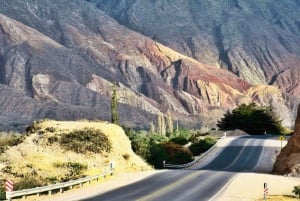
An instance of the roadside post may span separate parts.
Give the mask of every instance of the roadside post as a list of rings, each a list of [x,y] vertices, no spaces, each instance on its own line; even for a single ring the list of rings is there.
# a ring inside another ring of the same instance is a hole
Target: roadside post
[[[113,170],[114,172],[115,166],[114,161],[110,161],[110,167],[111,175],[113,175]]]
[[[9,179],[7,179],[5,183],[6,197],[8,201],[11,201],[10,193],[13,191],[13,187],[14,183],[13,180]]]
[[[267,200],[268,190],[269,190],[268,187],[267,183],[264,183],[264,200],[266,201]]]

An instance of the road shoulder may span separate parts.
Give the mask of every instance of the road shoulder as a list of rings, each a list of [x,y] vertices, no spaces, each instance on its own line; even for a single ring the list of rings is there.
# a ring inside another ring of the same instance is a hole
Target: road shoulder
[[[275,175],[268,174],[246,173],[239,173],[223,192],[219,195],[217,201],[253,201],[263,197],[264,183],[268,184],[269,191],[269,195],[293,195],[292,191],[295,186],[299,185],[300,181],[300,178],[290,177]]]

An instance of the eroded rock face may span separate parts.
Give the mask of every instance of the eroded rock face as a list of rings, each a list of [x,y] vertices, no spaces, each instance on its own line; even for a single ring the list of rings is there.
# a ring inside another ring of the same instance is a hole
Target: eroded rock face
[[[131,30],[123,26],[89,2],[84,0],[60,0],[46,1],[0,0],[0,76],[0,115],[6,119],[32,120],[42,118],[67,119],[110,119],[110,104],[111,88],[113,84],[117,85],[120,103],[119,111],[121,123],[132,126],[143,127],[149,127],[152,121],[156,120],[156,113],[170,110],[177,119],[186,120],[186,126],[202,126],[198,116],[216,121],[223,112],[240,104],[255,101],[262,104],[274,104],[279,113],[285,113],[288,120],[294,118],[290,109],[299,101],[275,87],[271,90],[267,87],[255,87],[233,73],[215,66],[202,63],[186,54],[182,54],[140,33]]]
[[[123,25],[146,35],[184,54],[207,64],[214,65],[227,69],[238,75],[243,79],[252,84],[270,84],[279,86],[286,92],[293,94],[299,94],[300,86],[298,82],[299,78],[300,54],[299,16],[300,8],[300,4],[296,1],[282,1],[278,2],[266,0],[267,1],[253,0],[249,1],[233,0],[220,1],[210,0],[203,1],[195,0],[152,1],[144,0],[135,1],[99,0],[87,0],[93,2],[97,7],[111,16]]]
[[[273,169],[274,172],[280,174],[285,174],[300,175],[300,104],[298,107],[297,117],[295,123],[294,133],[293,135],[289,140],[287,144],[282,150],[280,154],[279,154],[275,163]]]

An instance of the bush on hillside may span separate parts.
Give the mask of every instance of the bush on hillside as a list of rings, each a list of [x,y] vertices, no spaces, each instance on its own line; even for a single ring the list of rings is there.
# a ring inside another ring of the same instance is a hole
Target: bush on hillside
[[[281,121],[274,111],[272,107],[259,107],[254,103],[248,104],[250,105],[243,104],[238,107],[231,112],[228,111],[220,121],[218,121],[218,127],[222,130],[230,130],[239,129],[244,131],[250,134],[264,134],[265,132],[270,133],[279,134],[285,131],[283,125],[282,127]]]
[[[111,143],[107,137],[107,136],[103,134],[100,130],[97,130],[89,128],[84,128],[86,129],[70,131],[70,133],[66,133],[62,134],[60,141],[61,146],[68,150],[71,150],[78,153],[85,153],[90,152],[99,153],[103,151],[107,152],[111,151]]]
[[[154,133],[148,133],[144,131],[134,132],[135,131],[131,131],[125,134],[129,135],[128,136],[131,142],[131,145],[134,152],[143,158],[143,159],[148,160],[148,159],[150,155],[150,149],[152,145],[157,144],[168,141],[168,138],[164,136]]]
[[[15,146],[23,142],[25,138],[24,135],[18,134],[14,134],[6,133],[4,134],[0,134],[0,153],[3,153],[8,147]]]
[[[22,179],[15,183],[14,184],[14,190],[18,190],[27,189],[43,186],[47,185],[48,184],[44,181],[37,178],[33,176],[27,176],[23,178],[20,178]]]
[[[300,197],[300,186],[294,186],[294,188],[292,192],[293,193],[294,193],[299,200]]]
[[[67,170],[69,172],[64,176],[66,177],[61,180],[66,181],[67,181],[71,179],[76,179],[81,177],[85,175],[82,175],[82,172],[87,169],[87,165],[77,162],[66,162],[64,163],[56,163],[55,162],[54,167],[59,168],[63,168]]]
[[[186,148],[176,143],[186,144],[190,136],[190,132],[185,129],[181,129],[181,134],[177,135],[178,137],[174,134],[171,140],[166,136],[154,133],[148,133],[144,131],[135,132],[131,130],[126,133],[131,141],[133,151],[142,157],[156,168],[162,168],[162,164],[165,159],[168,163],[177,164],[181,164],[186,163],[192,161],[193,154]]]
[[[176,144],[172,142],[163,142],[165,143],[157,144],[153,145],[150,150],[150,156],[148,160],[148,162],[154,166],[156,168],[162,168],[163,161],[167,161],[165,162],[177,165],[175,164],[184,164],[192,161],[193,160],[193,156],[189,149],[186,148],[180,145]]]
[[[215,144],[217,140],[214,138],[206,137],[208,138],[202,139],[201,139],[197,142],[192,144],[192,145],[189,146],[190,151],[192,152],[194,156],[201,155],[199,154],[203,153],[209,149]]]
[[[172,138],[168,141],[175,143],[175,144],[184,145],[188,143],[189,141],[189,140],[183,137],[176,137]]]
[[[183,139],[183,138],[187,140],[188,142],[190,138],[191,138],[192,134],[190,130],[183,128],[179,128],[177,129],[173,129],[175,130],[171,133],[169,133],[168,137],[172,139],[173,138],[179,138]]]

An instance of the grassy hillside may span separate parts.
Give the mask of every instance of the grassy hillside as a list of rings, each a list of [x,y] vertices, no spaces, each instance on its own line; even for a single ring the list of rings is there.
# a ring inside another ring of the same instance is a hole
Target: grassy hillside
[[[100,173],[108,169],[110,161],[114,161],[116,173],[123,172],[144,171],[152,168],[132,151],[130,143],[122,128],[116,125],[105,122],[100,122],[78,121],[74,122],[60,121],[47,121],[35,122],[28,131],[28,134],[18,141],[19,144],[3,148],[0,157],[0,168],[1,170],[0,177],[2,181],[7,178],[11,178],[21,186],[27,186],[21,183],[32,181],[35,184],[40,184],[44,185],[48,183],[64,181],[71,177],[80,177],[86,175],[92,175]],[[70,133],[76,133],[81,135],[85,135],[86,131],[97,131],[103,138],[98,139],[107,139],[107,142],[97,142],[93,145],[87,134],[84,139],[68,144],[61,142],[70,142],[65,137],[70,137]],[[86,149],[86,145],[92,145],[91,147],[99,147],[106,143],[109,145],[109,149],[104,148],[98,150],[94,149],[90,150]],[[85,146],[75,150],[69,145],[75,145],[75,147]]]

